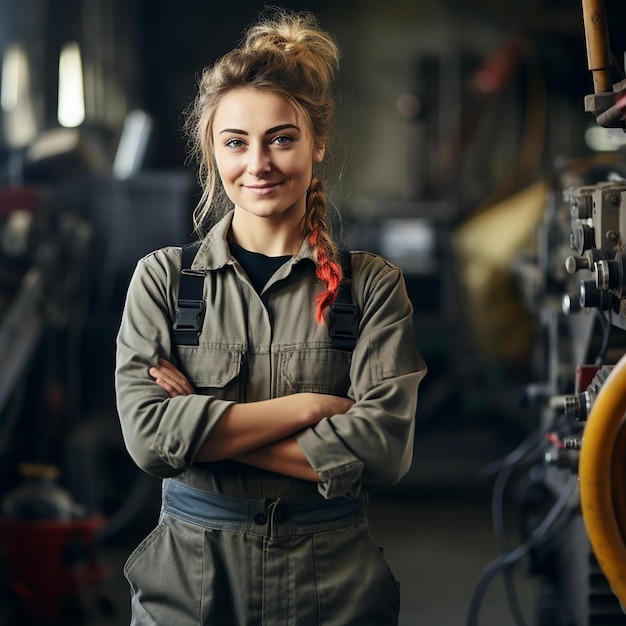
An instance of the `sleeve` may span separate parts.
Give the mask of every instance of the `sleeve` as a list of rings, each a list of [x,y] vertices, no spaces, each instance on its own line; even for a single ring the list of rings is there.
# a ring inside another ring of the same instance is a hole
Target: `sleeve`
[[[375,270],[370,269],[365,271],[364,294],[359,336],[353,353],[350,371],[351,381],[351,393],[355,403],[346,414],[331,416],[298,434],[297,440],[305,455],[322,479],[318,489],[325,498],[344,496],[354,497],[361,493],[397,483],[409,470],[412,459],[416,409],[419,383],[426,374],[426,366],[418,352],[414,337],[412,319],[413,308],[407,294],[404,279],[400,270],[378,258]]]
[[[163,250],[143,259],[138,263],[130,282],[117,338],[115,378],[116,402],[125,443],[130,455],[138,466],[146,472],[159,477],[169,477],[181,473],[193,460],[199,447],[206,439],[214,426],[232,402],[205,395],[194,395],[172,398],[155,383],[148,370],[161,356],[171,360],[172,346],[170,325],[172,306],[170,300],[178,290],[179,270]]]

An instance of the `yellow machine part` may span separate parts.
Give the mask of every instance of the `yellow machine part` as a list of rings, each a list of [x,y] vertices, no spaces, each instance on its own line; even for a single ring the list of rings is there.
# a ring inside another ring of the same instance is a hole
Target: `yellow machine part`
[[[624,416],[626,412],[626,355],[624,355],[611,372],[602,386],[594,403],[584,430],[579,466],[580,494],[582,514],[587,534],[596,557],[614,593],[622,605],[626,606],[626,431]]]

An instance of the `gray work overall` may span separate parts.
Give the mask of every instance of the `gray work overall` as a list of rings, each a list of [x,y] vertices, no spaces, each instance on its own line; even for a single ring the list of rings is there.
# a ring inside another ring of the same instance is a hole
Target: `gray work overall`
[[[361,505],[371,491],[395,484],[408,471],[412,458],[418,386],[427,369],[415,346],[410,303],[401,270],[375,254],[352,252],[352,295],[360,313],[359,337],[352,353],[335,349],[331,343],[327,325],[316,322],[314,300],[321,288],[307,240],[258,293],[227,246],[231,212],[206,235],[191,267],[203,276],[203,298],[206,308],[198,346],[177,346],[172,343],[171,323],[174,318],[181,271],[181,249],[172,247],[153,252],[139,261],[130,284],[117,340],[116,373],[117,405],[126,447],[140,469],[164,479],[164,501],[159,525],[130,556],[125,571],[131,585],[134,626],[275,626],[394,626],[397,622],[399,598],[397,583],[370,535]],[[194,462],[199,450],[232,403],[261,401],[303,392],[331,394],[355,400],[347,413],[329,416],[293,436],[321,481],[309,482],[226,459],[209,463]],[[177,364],[197,393],[172,398],[150,378],[149,369],[161,356]]]
[[[390,626],[397,624],[399,608],[398,584],[369,534],[363,498],[325,500],[317,496],[274,500],[238,498],[206,493],[175,480],[168,479],[163,482],[163,501],[159,525],[137,548],[126,563],[125,572],[132,589],[133,626],[189,626],[193,625],[230,626]]]

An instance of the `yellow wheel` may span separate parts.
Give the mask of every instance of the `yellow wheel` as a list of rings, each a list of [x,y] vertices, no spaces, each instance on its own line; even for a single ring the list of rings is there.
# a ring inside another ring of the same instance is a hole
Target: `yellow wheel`
[[[624,539],[626,535],[626,431],[624,427],[624,416],[626,412],[626,354],[612,370],[601,388],[595,401],[584,429],[579,466],[580,494],[582,514],[586,530],[595,555],[613,591],[622,605],[626,607],[626,547]]]

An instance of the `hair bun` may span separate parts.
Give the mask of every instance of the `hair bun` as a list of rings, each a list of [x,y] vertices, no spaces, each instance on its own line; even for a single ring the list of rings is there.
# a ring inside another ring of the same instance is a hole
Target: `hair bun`
[[[311,12],[290,12],[276,8],[264,12],[257,23],[246,32],[242,46],[243,50],[265,51],[269,53],[281,53],[293,56],[295,60],[306,65],[314,66],[323,76],[324,81],[330,81],[338,69],[339,61],[339,50],[334,40],[330,34],[322,30],[316,17]]]

